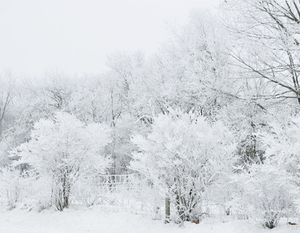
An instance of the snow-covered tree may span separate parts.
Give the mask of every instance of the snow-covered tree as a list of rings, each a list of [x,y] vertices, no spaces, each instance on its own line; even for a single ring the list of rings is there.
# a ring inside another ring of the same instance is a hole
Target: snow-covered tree
[[[271,122],[270,127],[270,132],[259,135],[262,139],[266,148],[266,156],[268,160],[273,161],[277,167],[287,172],[290,180],[300,191],[300,147],[298,142],[300,135],[300,117],[296,116],[286,120],[287,121],[275,121]]]
[[[263,161],[264,157],[264,151],[262,147],[261,139],[257,137],[256,133],[263,130],[268,130],[268,121],[272,118],[266,112],[266,111],[259,103],[255,102],[243,100],[236,100],[229,105],[225,107],[219,112],[218,116],[227,127],[234,133],[237,140],[237,145],[236,154],[238,157],[238,164],[242,165],[245,167],[253,163],[259,163]]]
[[[191,11],[189,20],[185,25],[178,27],[170,25],[171,37],[162,47],[153,63],[152,68],[153,77],[157,80],[157,86],[154,88],[160,90],[152,93],[157,93],[156,99],[156,103],[158,103],[162,113],[166,112],[168,107],[179,108],[186,112],[193,110],[198,112],[199,115],[205,116],[213,118],[220,108],[230,101],[230,95],[225,94],[233,86],[234,81],[229,72],[226,33],[222,28],[216,17],[211,12],[198,9]]]
[[[104,147],[111,141],[110,128],[103,124],[92,124],[86,125],[71,114],[63,113],[59,112],[54,115],[52,119],[42,119],[34,124],[34,128],[31,133],[31,140],[21,145],[12,152],[22,158],[18,163],[27,163],[35,170],[38,176],[49,177],[52,182],[52,201],[59,211],[64,209],[69,207],[69,197],[72,186],[80,176],[88,175],[91,173],[104,172],[110,162],[110,158],[103,153]]]
[[[154,122],[151,133],[144,137],[140,135],[134,135],[133,142],[138,146],[138,151],[133,154],[133,160],[130,165],[132,169],[139,172],[156,185],[158,185],[169,197],[176,207],[178,220],[180,222],[187,221],[198,221],[202,213],[201,205],[203,194],[207,187],[214,183],[219,177],[224,175],[225,170],[230,168],[233,161],[232,152],[234,148],[232,134],[219,122],[211,124],[203,117],[198,117],[193,114],[183,113],[179,111],[170,110],[170,115],[160,115],[154,118]]]
[[[290,0],[229,0],[222,6],[229,11],[226,15],[226,23],[229,29],[233,30],[235,45],[230,53],[237,63],[235,64],[241,68],[241,74],[247,82],[246,85],[254,87],[257,83],[257,79],[261,81],[261,92],[252,97],[274,101],[284,100],[293,104],[300,103],[299,92],[299,79],[298,74],[299,64],[299,24],[300,20],[299,15],[300,1]]]
[[[298,208],[300,184],[299,180],[300,176],[300,169],[299,162],[300,160],[299,145],[300,120],[298,116],[290,119],[269,122],[268,129],[255,133],[256,138],[260,140],[264,152],[264,159],[253,163],[249,163],[247,168],[241,166],[236,168],[237,174],[233,176],[239,191],[237,196],[239,200],[235,199],[233,205],[235,210],[239,209],[241,203],[247,206],[247,210],[249,215],[260,222],[264,227],[273,228],[277,226],[282,216],[290,216],[296,213]]]

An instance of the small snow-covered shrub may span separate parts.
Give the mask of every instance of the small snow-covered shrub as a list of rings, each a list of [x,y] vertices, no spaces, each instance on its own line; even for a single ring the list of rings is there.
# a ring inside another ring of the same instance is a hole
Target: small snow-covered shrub
[[[29,171],[21,173],[19,169],[11,168],[12,167],[7,167],[0,170],[0,202],[2,202],[6,205],[11,209],[17,206],[24,206],[21,208],[41,210],[49,207],[51,203],[51,196],[49,190],[51,191],[50,179],[43,177],[37,177],[36,173],[32,173]]]
[[[238,185],[235,198],[233,201],[233,208],[236,211],[240,211],[242,206],[245,212],[246,211],[245,215],[251,217],[261,223],[263,226],[271,229],[277,226],[281,217],[294,208],[292,193],[292,185],[287,178],[287,174],[283,171],[278,171],[278,169],[272,165],[264,164],[259,165],[255,164],[256,165],[251,165],[250,169],[242,173],[235,176],[235,181]]]
[[[6,167],[0,170],[0,189],[1,195],[0,193],[1,201],[4,202],[10,208],[14,208],[17,202],[20,201],[22,188],[21,185],[22,185],[20,171],[10,167]]]

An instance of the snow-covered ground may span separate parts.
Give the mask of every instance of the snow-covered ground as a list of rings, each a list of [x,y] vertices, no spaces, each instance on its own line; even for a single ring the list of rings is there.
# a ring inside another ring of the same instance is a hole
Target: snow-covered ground
[[[252,221],[244,220],[226,220],[212,219],[208,218],[199,224],[185,223],[184,227],[179,227],[174,224],[169,224],[165,225],[162,220],[153,220],[148,216],[143,216],[125,212],[107,212],[99,208],[88,209],[76,208],[73,207],[62,212],[47,210],[40,212],[16,209],[9,211],[0,210],[0,233],[101,233],[178,233],[233,233],[262,233],[272,231],[278,233],[300,232],[300,226],[294,226],[286,225],[284,220],[277,229],[264,229],[258,224]]]

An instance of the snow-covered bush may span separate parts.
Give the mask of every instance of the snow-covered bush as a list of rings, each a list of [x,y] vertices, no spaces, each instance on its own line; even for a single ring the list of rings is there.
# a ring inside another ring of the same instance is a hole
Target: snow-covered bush
[[[233,181],[239,186],[239,193],[236,192],[239,201],[236,201],[236,209],[238,204],[246,205],[250,216],[261,222],[263,226],[270,228],[276,227],[281,217],[297,212],[297,208],[296,204],[299,199],[300,181],[299,183],[300,173],[300,148],[299,144],[300,132],[300,118],[295,118],[287,121],[278,122],[274,121],[269,123],[269,130],[262,132],[256,134],[262,143],[265,151],[264,160],[260,163],[252,164],[246,169],[242,166],[237,170],[238,174],[235,175]]]
[[[0,197],[1,201],[5,203],[10,208],[14,208],[16,204],[20,199],[21,191],[22,190],[20,180],[20,172],[10,167],[6,167],[0,170],[0,185],[1,187],[0,192]]]
[[[296,194],[292,192],[293,187],[286,172],[271,164],[253,164],[249,169],[240,174],[235,175],[235,181],[238,185],[236,192],[236,196],[233,202],[233,208],[235,212],[239,212],[241,207],[244,206],[245,214],[261,223],[265,227],[272,229],[278,225],[280,218],[294,208],[293,201],[293,196]]]
[[[100,172],[104,172],[111,160],[104,155],[103,151],[105,146],[110,142],[110,128],[102,124],[92,124],[86,125],[77,119],[72,115],[65,113],[56,113],[52,119],[43,119],[34,124],[34,128],[31,133],[31,140],[15,149],[12,153],[22,157],[18,164],[26,163],[30,165],[39,177],[45,178],[49,178],[52,184],[51,189],[52,204],[59,210],[69,207],[69,199],[71,188],[80,176],[88,176],[95,171]]]
[[[300,117],[296,117],[284,122],[279,122],[275,121],[270,124],[271,128],[270,133],[264,133],[260,135],[265,145],[266,149],[266,156],[268,160],[272,162],[277,169],[281,169],[287,172],[290,181],[299,189],[300,187],[300,145],[299,141],[300,135]]]
[[[18,206],[22,205],[22,208],[31,209],[33,208],[39,211],[48,207],[49,207],[49,202],[51,199],[51,187],[49,184],[49,179],[42,177],[37,176],[35,172],[28,171],[24,172],[20,172],[20,170],[12,167],[5,167],[0,170],[0,203],[5,204],[10,210]]]
[[[230,166],[233,162],[232,153],[234,149],[232,134],[219,122],[212,124],[208,123],[205,118],[177,111],[170,111],[170,115],[160,115],[154,118],[154,123],[152,127],[152,132],[145,137],[138,135],[133,136],[133,141],[138,147],[138,151],[133,154],[133,160],[130,165],[132,169],[142,174],[151,182],[159,187],[166,195],[170,197],[171,202],[176,206],[178,222],[189,221],[193,221],[198,222],[202,213],[201,205],[203,194],[207,187],[214,183],[219,177],[224,175],[226,169],[230,169]]]

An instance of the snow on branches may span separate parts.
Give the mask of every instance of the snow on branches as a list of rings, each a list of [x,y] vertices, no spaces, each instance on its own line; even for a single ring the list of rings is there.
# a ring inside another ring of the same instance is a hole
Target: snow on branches
[[[132,140],[139,147],[138,151],[133,154],[133,160],[130,165],[132,169],[142,174],[152,182],[157,185],[170,197],[171,201],[175,204],[177,212],[177,221],[181,222],[186,221],[198,221],[202,212],[201,207],[202,195],[206,188],[215,182],[219,177],[223,175],[226,169],[230,169],[230,165],[233,161],[232,152],[234,149],[232,134],[219,122],[212,124],[206,121],[204,117],[200,117],[193,114],[171,111],[170,115],[160,115],[154,119],[152,130],[146,137],[139,135],[135,135]]]
[[[52,195],[54,204],[57,209],[61,210],[68,207],[69,203],[69,197],[71,188],[80,176],[95,172],[103,172],[108,166],[110,162],[110,158],[104,155],[104,147],[111,141],[110,128],[103,124],[97,124],[95,123],[87,125],[77,119],[72,114],[57,112],[52,119],[42,119],[34,124],[34,128],[31,133],[31,140],[23,144],[12,152],[21,157],[19,164],[27,163],[34,169],[39,176],[43,177],[47,176],[52,182]]]

